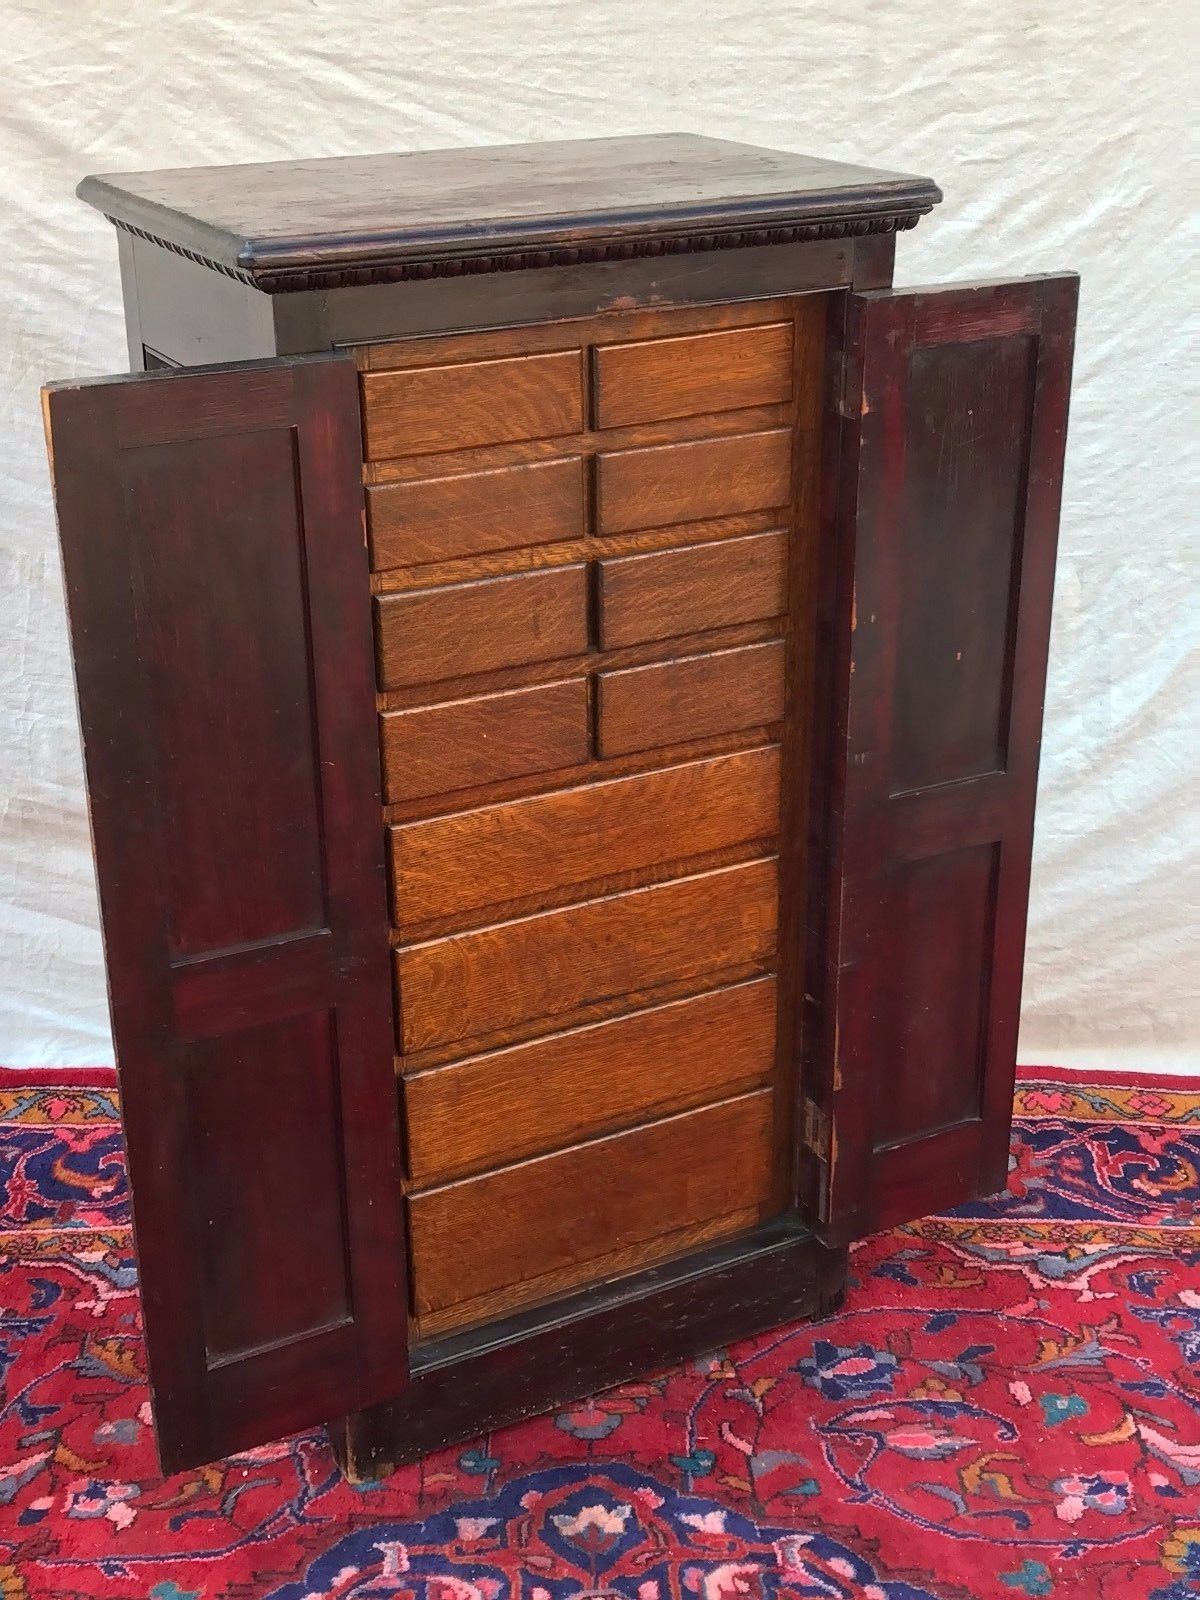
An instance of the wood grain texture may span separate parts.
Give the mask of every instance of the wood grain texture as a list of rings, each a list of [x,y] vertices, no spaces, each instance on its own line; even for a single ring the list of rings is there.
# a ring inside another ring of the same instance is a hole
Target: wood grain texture
[[[569,434],[583,427],[582,354],[577,349],[474,362],[362,375],[363,419],[367,460],[400,455],[411,455]]]
[[[676,742],[777,723],[784,714],[784,643],[778,640],[736,649],[598,674],[598,746],[601,756],[613,756]]]
[[[468,676],[507,666],[571,656],[584,652],[588,643],[586,569],[581,563],[562,567],[380,597],[375,602],[379,685],[383,688]]]
[[[759,1090],[712,1106],[413,1196],[409,1202],[413,1263],[413,1305],[418,1319],[508,1286],[556,1274],[558,1290],[567,1287],[563,1273],[587,1277],[589,1263],[616,1250],[637,1250],[642,1266],[656,1258],[655,1242],[675,1232],[736,1215],[742,1224],[764,1204],[770,1180],[770,1090]]]
[[[62,385],[45,394],[84,743],[157,1435],[164,1470],[198,1465],[397,1392],[406,1380],[407,1321],[396,1105],[391,1061],[391,996],[364,546],[354,533],[361,514],[360,445],[355,367],[344,358]],[[301,1240],[295,1228],[301,1176],[315,1213]]]
[[[102,175],[85,178],[77,192],[107,216],[162,239],[270,290],[335,288],[334,300],[355,291],[338,286],[448,271],[469,276],[473,266],[509,277],[514,269],[663,254],[664,249],[716,250],[718,241],[766,244],[781,226],[813,239],[911,225],[942,197],[931,180],[689,134],[656,135]]]
[[[399,927],[539,895],[554,899],[579,898],[578,886],[613,875],[669,863],[685,864],[689,858],[756,841],[769,844],[779,827],[779,757],[777,748],[765,748],[477,809],[393,828],[390,833],[394,916]]]
[[[598,583],[600,642],[605,649],[680,636],[724,626],[778,617],[787,609],[787,535],[781,530],[750,536],[600,561]]]
[[[785,428],[597,455],[597,528],[607,534],[787,506],[791,496],[791,433]]]
[[[601,347],[594,357],[595,424],[601,428],[785,402],[791,397],[793,334],[791,322],[776,322],[755,327],[647,340]]]
[[[401,1001],[402,1048],[406,1052],[481,1036],[529,1019],[552,1018],[595,1001],[653,989],[656,985],[753,963],[769,964],[774,948],[777,888],[776,862],[768,859],[709,872],[399,949],[395,954]]]
[[[378,571],[397,566],[426,563],[579,537],[584,529],[584,487],[582,458],[569,458],[370,487],[367,491],[368,521],[372,567]]]
[[[774,1059],[776,992],[775,978],[766,977],[479,1056],[405,1078],[403,1087],[408,1135],[408,1169],[412,1186],[420,1188],[566,1146],[587,1138],[760,1086],[770,1075]]]
[[[574,766],[588,760],[590,746],[587,684],[583,677],[435,705],[385,713],[380,720],[385,800],[392,804]]]
[[[854,552],[855,619],[841,619],[850,670],[834,788],[845,797],[830,894],[839,907],[828,956],[836,966],[834,1056],[828,1066],[835,1152],[823,1219],[832,1238],[842,1239],[1002,1189],[1007,1167],[1039,749],[1078,280],[1065,276],[1000,284],[852,295],[849,300],[853,437],[845,468],[843,548]],[[875,1091],[884,1058],[890,1072],[886,1102]]]

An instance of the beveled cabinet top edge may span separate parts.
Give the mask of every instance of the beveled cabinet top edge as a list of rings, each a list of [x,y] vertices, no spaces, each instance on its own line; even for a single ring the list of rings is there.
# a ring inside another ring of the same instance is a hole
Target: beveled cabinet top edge
[[[603,261],[892,232],[912,227],[942,196],[933,180],[690,134],[679,133],[88,176],[76,192],[119,227],[270,293]]]

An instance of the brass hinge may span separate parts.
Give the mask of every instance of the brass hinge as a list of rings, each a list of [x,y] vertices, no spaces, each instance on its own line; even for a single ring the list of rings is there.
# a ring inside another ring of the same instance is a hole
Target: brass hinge
[[[812,1100],[806,1098],[803,1103],[803,1143],[822,1161],[828,1163],[831,1155],[831,1120],[828,1112]]]

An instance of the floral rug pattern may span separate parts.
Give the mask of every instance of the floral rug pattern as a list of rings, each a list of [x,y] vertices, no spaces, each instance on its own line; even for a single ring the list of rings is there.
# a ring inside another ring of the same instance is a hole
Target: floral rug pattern
[[[1200,1595],[1200,1082],[1151,1085],[1031,1070],[1020,1082],[1010,1184],[1006,1195],[869,1240],[854,1252],[846,1308],[824,1324],[796,1324],[424,1460],[375,1487],[354,1488],[341,1481],[319,1431],[162,1480],[154,1466],[120,1132],[111,1075],[11,1074],[0,1077],[0,1600],[700,1600],[1191,1600]]]

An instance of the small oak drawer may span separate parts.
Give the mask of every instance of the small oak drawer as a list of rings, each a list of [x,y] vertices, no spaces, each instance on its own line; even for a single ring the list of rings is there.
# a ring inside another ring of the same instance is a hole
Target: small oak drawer
[[[782,720],[784,709],[784,642],[771,642],[598,675],[598,750],[603,757],[662,747],[752,728],[767,727]]]
[[[584,679],[578,678],[383,714],[380,725],[385,800],[391,804],[490,783],[580,765],[589,759],[587,686]]]
[[[606,428],[781,403],[790,400],[792,389],[793,329],[791,323],[783,322],[600,347],[594,352],[597,427]]]
[[[581,1140],[761,1086],[771,1079],[776,1040],[776,980],[767,976],[421,1072],[404,1080],[409,1178],[416,1189],[572,1145]]]
[[[424,1335],[558,1293],[596,1276],[598,1264],[611,1260],[628,1270],[753,1226],[767,1211],[771,1187],[771,1090],[763,1088],[710,1106],[412,1196],[409,1202],[414,1308]]]
[[[362,388],[366,459],[371,460],[469,448],[528,439],[554,437],[579,431],[583,424],[582,352],[573,350],[362,374]]]
[[[368,518],[372,567],[379,571],[402,565],[427,563],[579,537],[584,528],[583,461],[577,457],[374,486],[367,489]]]
[[[777,531],[647,554],[610,559],[599,563],[599,611],[602,646],[612,648],[781,616],[786,610],[787,538],[783,532]]]
[[[568,566],[378,597],[375,601],[379,682],[382,689],[459,677],[531,662],[553,660],[579,654],[587,650],[586,568],[582,563]]]
[[[786,428],[600,454],[597,458],[597,522],[600,533],[614,533],[786,507],[791,501],[791,431]]]
[[[402,1050],[406,1053],[485,1037],[684,980],[768,963],[776,944],[778,864],[774,857],[686,877],[400,948],[396,953]]]
[[[577,887],[774,838],[779,822],[779,748],[771,746],[465,811],[394,827],[390,833],[394,915],[400,929],[435,918],[454,917],[492,905],[537,896],[559,901],[585,898]]]

